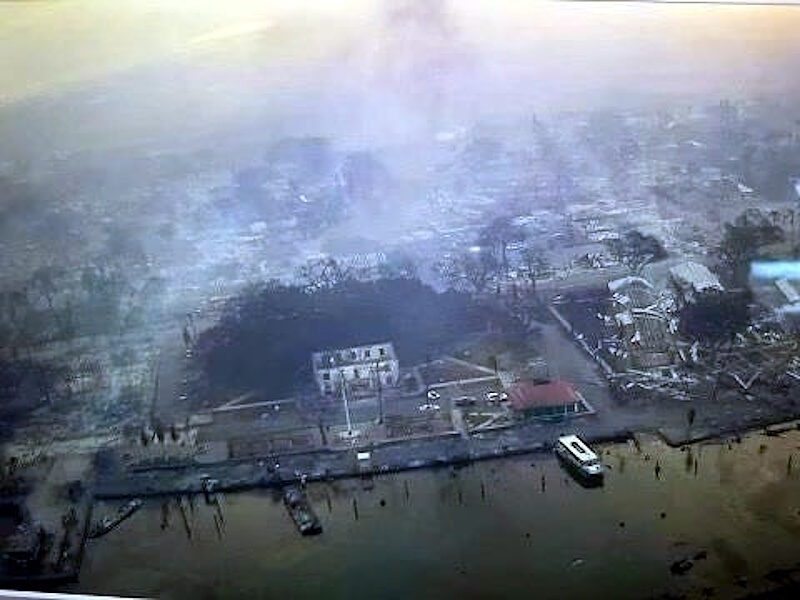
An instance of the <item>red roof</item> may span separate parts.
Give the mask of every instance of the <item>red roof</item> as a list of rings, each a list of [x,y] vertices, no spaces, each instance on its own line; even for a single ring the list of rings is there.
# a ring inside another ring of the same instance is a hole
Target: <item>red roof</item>
[[[526,410],[543,407],[559,407],[573,404],[579,400],[574,388],[570,383],[563,381],[555,381],[543,384],[538,384],[528,381],[514,384],[508,391],[510,405],[515,410]]]

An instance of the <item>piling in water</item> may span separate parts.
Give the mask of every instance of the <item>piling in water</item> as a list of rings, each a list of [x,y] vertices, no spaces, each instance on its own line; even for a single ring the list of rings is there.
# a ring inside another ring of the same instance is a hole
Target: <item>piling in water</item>
[[[163,501],[161,508],[161,529],[163,530],[167,528],[169,524],[169,501]]]
[[[191,540],[192,536],[191,530],[184,506],[182,500],[179,496],[176,500],[176,502],[179,508],[184,526],[187,536],[187,538]]]
[[[353,509],[355,521],[359,519],[359,516],[357,504],[357,501],[354,497],[353,502]]]
[[[218,516],[214,513],[213,518],[218,539],[221,540],[222,538],[222,529],[219,520]]]

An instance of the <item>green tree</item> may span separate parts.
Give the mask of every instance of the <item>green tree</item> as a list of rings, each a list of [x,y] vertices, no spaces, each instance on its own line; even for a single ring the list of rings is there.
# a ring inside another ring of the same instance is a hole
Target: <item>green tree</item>
[[[753,295],[747,290],[703,294],[694,302],[686,305],[679,314],[681,333],[688,338],[713,343],[723,342],[732,339],[735,334],[745,329],[750,323],[749,305]]]

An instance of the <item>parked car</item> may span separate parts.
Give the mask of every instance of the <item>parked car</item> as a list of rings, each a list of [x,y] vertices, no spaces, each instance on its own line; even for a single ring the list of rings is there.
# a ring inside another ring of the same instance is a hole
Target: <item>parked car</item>
[[[418,407],[421,412],[426,412],[431,411],[440,410],[440,405],[435,403],[427,403],[429,404],[424,404]]]
[[[427,398],[432,401],[440,399],[441,397],[440,393],[435,390],[428,390],[427,394]]]
[[[497,404],[505,401],[509,398],[506,392],[502,392],[490,391],[485,394],[486,399],[489,404]]]
[[[463,407],[466,406],[472,406],[476,404],[476,399],[471,396],[462,396],[455,399],[454,402],[455,406]]]

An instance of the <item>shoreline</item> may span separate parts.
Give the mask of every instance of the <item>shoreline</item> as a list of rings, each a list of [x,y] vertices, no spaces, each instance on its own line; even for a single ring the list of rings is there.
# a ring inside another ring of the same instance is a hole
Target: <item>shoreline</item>
[[[278,488],[303,481],[317,482],[369,477],[420,469],[459,468],[471,463],[550,451],[555,441],[551,439],[519,444],[489,444],[487,448],[469,448],[471,441],[475,446],[482,440],[473,438],[465,439],[448,433],[422,439],[401,440],[344,449],[320,449],[308,452],[241,459],[210,464],[159,465],[131,469],[132,476],[112,477],[105,482],[96,482],[93,496],[95,501],[141,497],[157,497],[203,493],[201,473],[216,480],[215,491],[236,492],[259,488]],[[656,436],[669,447],[674,448],[714,441],[722,443],[727,438],[760,433],[769,436],[800,429],[800,416],[769,420],[746,427],[724,427],[714,431],[700,430],[694,435],[679,437],[670,436],[663,428],[630,430],[626,429],[582,435],[591,444],[622,443],[643,434]],[[349,460],[351,464],[322,469],[319,464],[330,458],[337,460],[352,458],[356,451],[375,451],[391,447],[408,450],[417,442],[430,444],[422,456],[402,462],[394,461],[368,467],[360,466]],[[288,464],[270,472],[264,466],[267,461]],[[437,443],[454,442],[456,449],[442,449]],[[233,475],[225,474],[238,468],[247,470]],[[300,465],[312,467],[308,469],[293,468]],[[504,432],[491,432],[500,436]],[[309,459],[318,464],[308,464]]]

